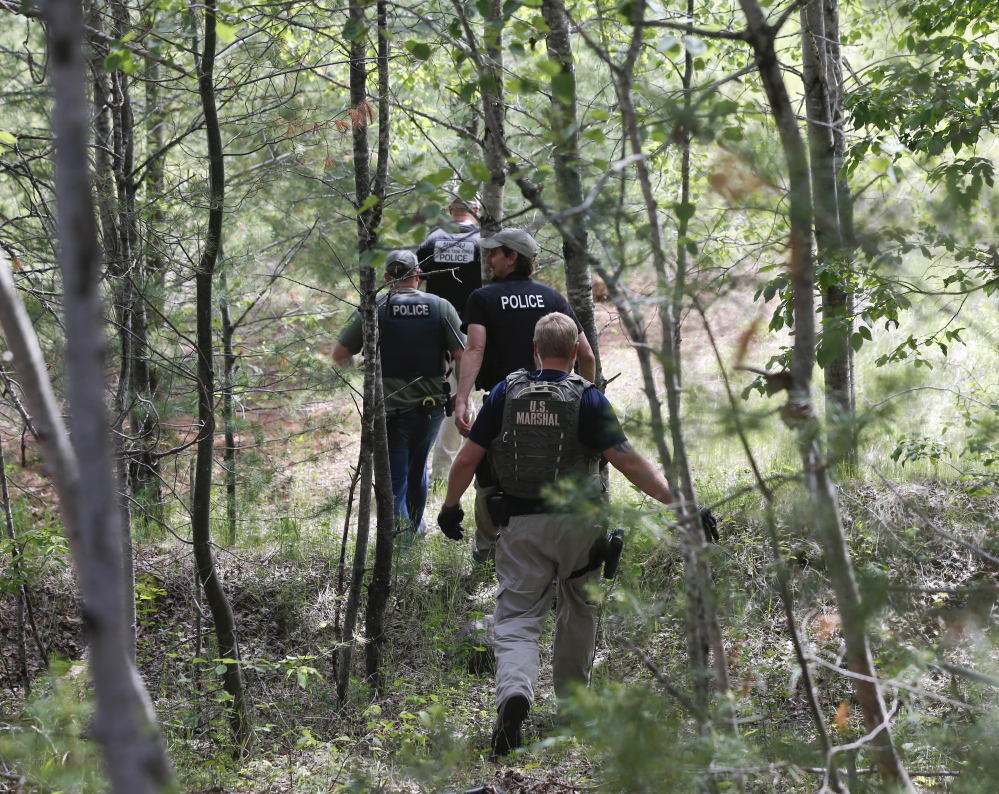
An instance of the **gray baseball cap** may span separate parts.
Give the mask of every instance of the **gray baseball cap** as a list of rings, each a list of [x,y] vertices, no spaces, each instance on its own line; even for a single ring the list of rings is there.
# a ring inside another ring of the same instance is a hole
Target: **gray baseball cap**
[[[457,195],[453,197],[448,206],[448,210],[463,210],[477,212],[481,209],[481,204],[478,195],[466,201]]]
[[[392,251],[386,256],[385,265],[385,270],[391,278],[400,279],[409,277],[419,271],[419,266],[417,257],[415,253],[411,251],[403,249],[397,249]]]
[[[488,238],[480,238],[479,243],[481,248],[490,249],[504,246],[525,256],[532,262],[537,253],[539,246],[533,237],[524,229],[508,228],[500,231]]]

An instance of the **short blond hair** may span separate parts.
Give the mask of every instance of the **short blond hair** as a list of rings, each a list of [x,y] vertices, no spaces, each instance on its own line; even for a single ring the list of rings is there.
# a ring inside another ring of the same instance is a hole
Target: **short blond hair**
[[[539,357],[543,359],[549,358],[570,359],[573,355],[573,350],[578,338],[578,331],[575,322],[565,314],[558,312],[553,312],[539,319],[535,328],[534,339]]]

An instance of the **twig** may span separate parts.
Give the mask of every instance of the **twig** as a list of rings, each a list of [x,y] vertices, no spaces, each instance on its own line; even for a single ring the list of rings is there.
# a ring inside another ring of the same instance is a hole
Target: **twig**
[[[920,517],[932,531],[950,541],[999,566],[999,559],[973,544],[958,537],[941,528],[920,508],[904,497],[896,486],[876,468],[871,466],[882,481],[903,503]]]
[[[617,636],[618,642],[633,652],[652,674],[656,681],[688,711],[697,718],[703,721],[704,717],[703,713],[693,701],[693,700],[668,680],[653,661],[627,637]]]
[[[809,655],[808,659],[826,668],[850,678],[875,683],[885,684],[915,694],[939,701],[970,712],[979,712],[980,709],[965,703],[916,687],[891,679],[877,678],[847,670],[813,655]]]

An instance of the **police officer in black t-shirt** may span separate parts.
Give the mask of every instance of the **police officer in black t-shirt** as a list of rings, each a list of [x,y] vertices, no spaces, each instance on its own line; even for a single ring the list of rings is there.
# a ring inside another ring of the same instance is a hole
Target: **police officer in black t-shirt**
[[[534,369],[533,331],[539,318],[554,312],[566,314],[577,324],[579,347],[577,357],[579,374],[591,382],[595,376],[595,358],[578,320],[564,297],[551,287],[535,282],[530,278],[539,244],[524,230],[508,228],[480,241],[480,247],[486,252],[485,261],[493,274],[493,283],[475,291],[469,296],[461,328],[468,336],[461,369],[455,408],[455,419],[460,432],[466,436],[470,427],[468,405],[472,386],[486,391],[518,369]],[[482,561],[492,557],[498,531],[490,520],[485,505],[485,496],[494,488],[487,466],[482,466],[477,474],[475,560]]]

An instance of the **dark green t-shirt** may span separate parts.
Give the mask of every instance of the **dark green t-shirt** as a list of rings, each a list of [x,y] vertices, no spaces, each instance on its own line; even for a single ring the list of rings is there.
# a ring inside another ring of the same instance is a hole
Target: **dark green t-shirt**
[[[390,414],[402,412],[421,404],[427,396],[440,400],[444,398],[444,380],[440,377],[420,377],[416,378],[394,377],[386,377],[383,382],[386,399],[386,412]],[[439,306],[444,341],[447,352],[452,353],[463,348],[466,337],[459,329],[461,321],[454,307],[447,300],[441,299]],[[354,311],[337,339],[353,356],[360,353],[363,348],[363,327],[359,313]],[[402,289],[393,293],[400,295],[416,294],[418,290]],[[406,344],[419,344],[419,340],[406,340]]]

